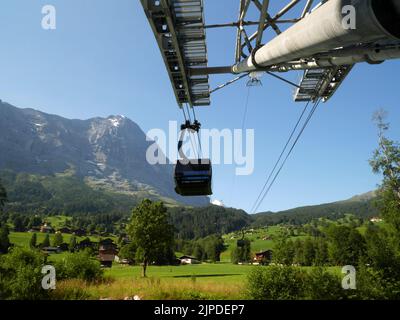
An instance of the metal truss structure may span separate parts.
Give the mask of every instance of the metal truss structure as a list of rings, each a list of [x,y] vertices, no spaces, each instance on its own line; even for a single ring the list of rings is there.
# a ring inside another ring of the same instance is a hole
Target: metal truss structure
[[[210,74],[248,74],[253,71],[284,72],[295,70],[304,70],[303,76],[295,92],[294,101],[314,101],[321,98],[325,102],[334,94],[356,63],[365,62],[376,64],[388,59],[400,58],[399,24],[400,18],[400,0],[361,0],[356,2],[357,18],[363,28],[356,30],[343,30],[341,18],[343,5],[352,1],[346,0],[324,0],[318,3],[313,0],[285,0],[281,9],[276,12],[272,11],[271,0],[239,0],[239,13],[237,21],[219,24],[207,25],[204,19],[204,0],[141,0],[142,4],[159,46],[179,105],[188,104],[193,107],[210,105],[210,94],[217,90],[210,90],[209,79]],[[206,29],[231,27],[236,29],[236,41],[233,65],[214,67],[208,67]],[[255,19],[249,16],[257,12]]]

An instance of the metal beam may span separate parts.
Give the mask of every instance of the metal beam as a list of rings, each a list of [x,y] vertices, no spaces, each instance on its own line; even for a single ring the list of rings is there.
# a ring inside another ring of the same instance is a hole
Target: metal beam
[[[315,0],[307,0],[307,2],[301,15],[301,19],[303,19],[309,12],[314,1]]]
[[[302,0],[292,0],[292,1],[277,13],[274,17],[269,20],[273,22],[274,22],[280,18],[284,15],[299,3]],[[257,30],[256,32],[249,37],[249,40],[252,41],[257,38],[258,32]],[[271,25],[270,22],[266,22],[263,28],[263,32]]]
[[[269,1],[270,0],[264,0],[263,3],[262,7],[260,11],[260,19],[258,27],[258,32],[256,40],[256,48],[260,45],[262,40],[264,23],[266,19],[268,13]]]
[[[324,4],[300,21],[275,38],[257,51],[254,58],[258,66],[269,67],[290,61],[311,57],[319,53],[328,51],[340,47],[345,47],[355,45],[361,43],[368,43],[395,38],[381,25],[377,16],[382,19],[374,9],[370,1],[360,1],[355,3],[357,15],[357,29],[343,28],[343,18],[342,11],[344,0],[329,0]],[[233,67],[234,73],[242,73],[256,70],[257,66],[253,64],[252,58],[248,58]],[[397,17],[400,21],[400,12],[398,12]],[[399,2],[400,0],[390,0]]]
[[[217,67],[197,68],[189,68],[188,70],[189,74],[194,76],[197,75],[201,75],[220,74],[232,74],[232,67],[230,66],[223,66],[221,67]]]

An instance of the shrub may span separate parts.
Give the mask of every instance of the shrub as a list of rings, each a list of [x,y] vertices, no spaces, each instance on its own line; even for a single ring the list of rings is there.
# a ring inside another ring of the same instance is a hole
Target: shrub
[[[14,248],[9,254],[0,257],[0,299],[9,300],[33,300],[48,299],[48,291],[42,289],[41,283],[43,276],[41,272],[44,261],[44,256],[40,253],[34,250],[18,248]]]
[[[313,268],[308,274],[306,283],[305,288],[305,298],[313,300],[338,300],[342,298],[346,295],[341,285],[341,280],[339,276],[333,274],[327,270],[321,267],[317,268]]]
[[[269,267],[258,267],[251,271],[248,277],[248,294],[251,299],[260,300],[293,300],[300,299],[304,296],[305,286],[305,282],[307,279],[307,273],[296,267],[276,266]]]
[[[362,300],[396,300],[400,299],[400,283],[398,279],[394,278],[389,278],[384,275],[384,271],[369,267],[363,266],[357,271],[357,289],[354,293],[352,298]]]
[[[341,279],[324,268],[315,268],[308,272],[302,268],[287,266],[272,266],[270,267],[259,267],[250,272],[248,279],[248,294],[251,299],[262,300],[338,300],[346,297],[346,293],[341,286]]]
[[[68,253],[65,258],[61,261],[56,263],[55,268],[56,266],[57,278],[58,280],[69,279],[81,279],[90,282],[101,280],[103,279],[103,271],[99,262],[91,257],[89,251],[84,251],[76,253]]]

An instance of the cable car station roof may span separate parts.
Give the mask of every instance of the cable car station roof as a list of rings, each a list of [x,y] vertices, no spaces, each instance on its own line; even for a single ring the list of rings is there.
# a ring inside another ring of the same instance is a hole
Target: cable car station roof
[[[391,6],[399,5],[400,0],[374,1],[356,1],[357,10],[362,13],[357,18],[363,28],[343,28],[342,0],[291,0],[279,1],[283,6],[280,10],[270,4],[271,0],[239,0],[239,20],[229,23],[205,25],[203,0],[140,0],[158,44],[169,75],[176,99],[180,107],[187,103],[190,107],[211,105],[210,95],[254,72],[279,73],[304,70],[303,76],[299,84],[290,83],[296,87],[294,101],[299,102],[313,101],[320,98],[325,102],[330,99],[341,85],[355,64],[363,62],[378,64],[386,60],[400,58],[400,38],[397,32],[400,11],[393,11],[388,19],[383,12]],[[206,36],[205,29],[236,27],[235,61],[233,65],[229,62],[224,66],[208,66]],[[209,78],[210,74],[232,74],[240,76],[210,91]],[[288,83],[283,77],[274,76]],[[257,31],[251,34],[257,25]]]
[[[207,67],[208,60],[203,16],[203,0],[175,0],[171,1],[163,0],[141,0],[144,9],[157,41],[169,75],[178,104],[181,106],[186,103],[192,106],[205,106],[210,105],[210,95],[209,76],[204,74],[196,75],[189,72],[189,69],[202,68]]]

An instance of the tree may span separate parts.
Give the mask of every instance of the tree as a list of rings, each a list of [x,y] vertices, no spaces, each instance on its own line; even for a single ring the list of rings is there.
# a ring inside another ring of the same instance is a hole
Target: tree
[[[231,262],[235,264],[239,263],[250,262],[251,260],[251,243],[249,239],[244,239],[242,244],[244,245],[242,246],[236,246],[236,247],[231,253]]]
[[[192,254],[197,260],[202,261],[204,256],[204,250],[202,246],[201,246],[199,242],[195,242],[192,250]]]
[[[374,268],[380,272],[386,277],[399,276],[400,274],[400,259],[396,254],[394,246],[391,244],[390,235],[385,229],[373,227],[368,227],[365,234],[367,251],[367,255],[369,259],[368,263]]]
[[[275,247],[273,254],[273,261],[276,263],[291,266],[293,263],[295,253],[293,245],[293,242],[288,240],[285,236],[281,235],[277,238],[277,239]]]
[[[8,227],[5,225],[3,225],[0,229],[0,254],[3,253],[3,254],[7,253],[10,246],[9,233]]]
[[[29,221],[28,226],[29,230],[30,229],[34,227],[38,227],[41,226],[42,222],[42,220],[39,216],[35,215],[36,216],[32,216]]]
[[[68,248],[70,252],[74,252],[77,244],[77,240],[75,235],[72,235],[70,239],[69,245]]]
[[[4,207],[6,202],[7,202],[7,194],[6,190],[2,184],[0,179],[0,213],[1,213]]]
[[[19,232],[23,232],[27,229],[25,227],[23,218],[20,216],[18,215],[14,217],[13,221],[14,227],[14,231]]]
[[[340,226],[331,225],[327,230],[329,240],[329,245],[328,250],[330,259],[333,264],[342,266],[347,265],[351,265],[355,266],[359,264],[359,259],[364,255],[365,251],[365,240],[358,230],[344,225]]]
[[[221,253],[225,250],[224,241],[221,236],[212,235],[202,239],[201,244],[203,248],[204,253],[203,256],[203,260],[209,260],[212,262],[216,262],[220,261],[220,257]]]
[[[35,233],[33,233],[31,238],[30,241],[30,248],[32,249],[36,248],[37,244],[37,234]]]
[[[42,243],[41,246],[42,248],[47,247],[51,246],[50,245],[50,241],[49,234],[46,234],[45,238]]]
[[[118,255],[121,259],[125,259],[129,261],[131,263],[135,262],[136,253],[137,249],[136,244],[133,242],[132,242],[125,245],[123,245],[118,254]]]
[[[318,238],[317,240],[316,238],[315,249],[315,256],[314,265],[319,266],[323,266],[327,264],[328,262],[328,246],[326,240],[323,238]]]
[[[385,122],[386,114],[382,109],[374,114],[373,118],[377,124],[378,130],[379,147],[374,151],[373,158],[369,161],[374,173],[379,173],[383,174],[383,181],[380,187],[379,194],[380,200],[379,202],[382,216],[394,229],[398,234],[400,230],[400,144],[387,138],[385,134],[389,128],[389,124]]]
[[[131,220],[127,227],[127,231],[133,241],[137,245],[136,260],[141,262],[143,267],[142,272],[143,277],[146,277],[146,271],[149,264],[158,259],[160,254],[162,255],[168,248],[173,248],[174,242],[174,230],[168,219],[167,211],[162,202],[158,202],[154,203],[147,199],[141,202],[137,207],[133,209]]]
[[[63,243],[63,237],[61,233],[62,232],[56,232],[53,240],[53,246],[56,247],[61,246]]]

